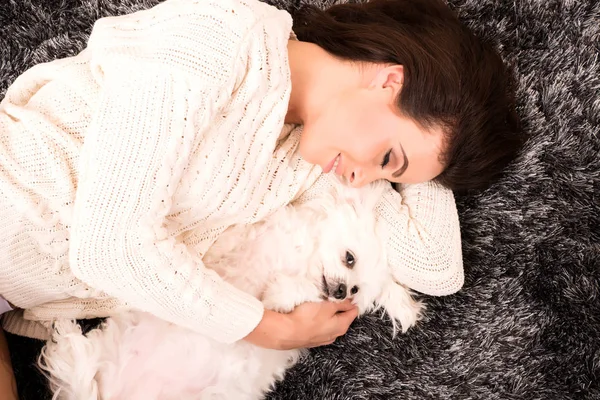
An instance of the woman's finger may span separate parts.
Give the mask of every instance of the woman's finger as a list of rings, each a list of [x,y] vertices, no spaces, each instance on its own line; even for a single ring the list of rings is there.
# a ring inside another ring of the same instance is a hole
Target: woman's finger
[[[339,312],[335,317],[338,323],[338,326],[342,332],[341,334],[345,334],[351,324],[356,318],[358,315],[358,309],[355,307],[347,311]]]
[[[356,308],[356,306],[348,299],[347,299],[342,302],[337,303],[331,302],[335,308],[336,312],[344,312],[349,311]]]
[[[338,339],[336,337],[335,339],[324,341],[319,343],[315,343],[308,346],[309,348],[313,348],[323,346],[329,345],[333,343]]]

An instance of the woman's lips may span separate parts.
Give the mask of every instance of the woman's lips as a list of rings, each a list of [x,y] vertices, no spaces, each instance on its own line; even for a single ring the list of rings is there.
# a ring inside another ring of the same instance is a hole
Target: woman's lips
[[[335,158],[330,161],[323,169],[323,173],[327,174],[328,173],[332,170],[334,166],[340,155],[339,153]]]
[[[343,175],[342,165],[341,160],[341,153],[337,158],[337,164],[335,170],[335,174],[339,176]]]

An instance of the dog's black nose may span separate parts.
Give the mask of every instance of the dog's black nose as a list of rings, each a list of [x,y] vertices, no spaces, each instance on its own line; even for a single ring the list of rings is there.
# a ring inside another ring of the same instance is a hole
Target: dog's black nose
[[[346,298],[347,290],[346,284],[340,283],[335,289],[332,295],[333,295],[334,298],[341,300]]]

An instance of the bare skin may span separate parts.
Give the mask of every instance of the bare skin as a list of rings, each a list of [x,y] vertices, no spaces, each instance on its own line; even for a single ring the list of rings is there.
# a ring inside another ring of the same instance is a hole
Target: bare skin
[[[355,63],[339,60],[314,44],[290,40],[288,50],[292,82],[292,89],[286,122],[303,124],[303,131],[300,144],[300,153],[305,160],[321,166],[325,171],[328,164],[339,155],[338,169],[333,173],[344,176],[353,186],[361,186],[380,179],[400,183],[417,183],[431,180],[441,173],[444,167],[440,161],[443,138],[442,130],[438,128],[426,130],[409,118],[402,115],[397,103],[404,81],[404,71],[401,65]]]
[[[336,170],[331,172],[344,177],[350,185],[358,187],[380,179],[401,183],[415,183],[431,180],[444,170],[440,158],[443,137],[441,129],[425,130],[401,113],[396,103],[404,81],[404,74],[402,65],[371,65],[351,63],[337,59],[316,45],[298,41],[288,41],[288,51],[292,88],[286,123],[303,124],[303,131],[300,143],[300,153],[305,160],[320,166],[328,173],[336,157],[338,161]],[[288,315],[266,310],[259,325],[244,339],[261,347],[283,349],[320,346],[330,344],[345,333],[357,315],[357,310],[347,302],[341,304],[323,303],[304,303]]]
[[[11,400],[16,400],[18,399],[16,383],[12,368],[9,351],[4,332],[0,326],[0,392],[2,399]]]
[[[318,303],[309,302],[298,306],[290,314],[282,314],[267,309],[260,324],[244,339],[261,347],[283,350],[314,347],[333,343],[338,337],[345,334],[353,320],[357,317],[358,309],[348,301],[341,303],[326,302]]]

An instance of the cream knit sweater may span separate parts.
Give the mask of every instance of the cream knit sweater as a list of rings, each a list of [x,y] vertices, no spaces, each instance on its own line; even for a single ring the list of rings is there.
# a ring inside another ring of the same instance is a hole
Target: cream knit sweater
[[[95,25],[86,49],[77,56],[36,66],[17,78],[0,104],[0,294],[16,306],[26,309],[25,318],[47,323],[56,317],[79,318],[108,315],[117,310],[134,307],[228,343],[248,335],[262,317],[263,307],[258,300],[232,287],[202,265],[202,256],[221,232],[234,223],[252,223],[296,199],[300,201],[329,186],[328,180],[319,167],[304,162],[296,152],[301,129],[283,125],[291,88],[287,49],[292,23],[290,14],[255,0],[168,0],[151,9],[124,16],[100,19]],[[440,296],[459,290],[463,280],[459,225],[452,193],[433,183],[403,187],[400,194],[391,188],[379,205],[379,216],[389,229],[390,262],[397,280],[419,291]],[[8,330],[35,337],[44,337],[38,327],[19,328],[15,315],[4,322]]]

